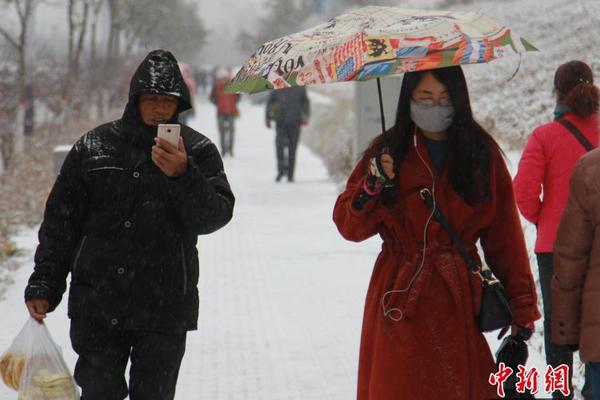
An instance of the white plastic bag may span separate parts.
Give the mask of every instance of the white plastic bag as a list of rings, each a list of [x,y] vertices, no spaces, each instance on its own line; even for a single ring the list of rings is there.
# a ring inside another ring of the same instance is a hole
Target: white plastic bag
[[[18,400],[79,400],[79,393],[71,374],[62,356],[60,350],[51,337],[46,325],[30,318],[15,339],[10,347],[0,358],[0,373],[5,384],[18,391]]]

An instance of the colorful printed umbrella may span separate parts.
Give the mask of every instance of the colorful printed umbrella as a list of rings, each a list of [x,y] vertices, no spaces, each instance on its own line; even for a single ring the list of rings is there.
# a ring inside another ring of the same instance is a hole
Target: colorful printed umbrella
[[[354,80],[361,80],[400,75],[406,72],[433,69],[464,64],[484,63],[509,55],[538,50],[534,46],[507,28],[481,13],[469,12],[422,10],[375,6],[369,6],[346,13],[316,27],[265,43],[248,59],[227,88],[231,92],[256,93],[264,90]]]

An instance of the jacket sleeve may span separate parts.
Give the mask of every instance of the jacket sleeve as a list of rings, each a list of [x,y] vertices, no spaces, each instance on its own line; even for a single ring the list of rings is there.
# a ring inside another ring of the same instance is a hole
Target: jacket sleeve
[[[582,293],[588,266],[594,231],[585,199],[587,197],[582,160],[576,167],[571,178],[569,199],[561,218],[554,249],[554,275],[552,281],[551,307],[552,313],[551,319],[552,325],[552,342],[560,344],[578,344],[580,333],[581,309]]]
[[[542,205],[540,197],[545,176],[546,161],[542,142],[540,136],[539,131],[535,130],[530,137],[519,162],[518,170],[513,183],[515,196],[518,207],[524,218],[534,224],[537,224]]]
[[[228,223],[232,218],[235,199],[228,182],[221,158],[215,145],[205,138],[204,138],[194,144],[188,152],[188,168],[185,174],[176,179],[165,178],[169,183],[168,191],[174,203],[181,222],[187,231],[199,234],[209,234],[219,229]]]
[[[265,119],[267,123],[275,119],[274,110],[273,112],[273,107],[276,102],[276,96],[274,92],[275,91],[271,91],[266,105],[265,114]]]
[[[310,117],[310,102],[306,91],[305,89],[303,93],[302,110],[302,115],[303,119],[308,120]]]
[[[486,262],[494,274],[501,282],[506,290],[513,316],[513,321],[522,326],[541,317],[537,304],[537,293],[531,270],[522,228],[514,199],[511,177],[500,153],[497,153],[491,181],[495,204],[495,213],[490,225],[482,232],[481,242]]]
[[[361,188],[362,188],[366,179],[369,156],[365,156],[356,166],[347,183],[346,189],[339,195],[334,208],[333,219],[339,231],[344,238],[351,241],[359,242],[367,239],[375,235],[378,231],[378,226],[379,218],[377,210],[381,201],[378,195],[369,200],[361,207],[356,207],[357,201],[362,194]]]
[[[42,298],[48,300],[50,306],[48,311],[53,311],[58,305],[66,288],[66,278],[71,268],[71,263],[75,250],[79,245],[82,235],[83,220],[87,211],[88,196],[84,181],[77,143],[68,154],[47,200],[43,220],[39,232],[39,244],[36,250],[34,260],[34,271],[30,277],[25,290],[25,300],[36,298]]]

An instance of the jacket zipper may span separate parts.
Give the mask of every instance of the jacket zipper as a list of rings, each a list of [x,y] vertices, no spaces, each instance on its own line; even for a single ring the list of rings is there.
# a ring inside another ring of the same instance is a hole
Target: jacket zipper
[[[187,268],[185,258],[185,253],[183,244],[180,245],[181,251],[182,262],[183,282],[183,295],[185,296],[187,292]]]
[[[72,269],[72,275],[74,275],[76,270],[79,259],[84,245],[87,238],[87,236],[84,236],[82,239],[77,251],[75,258],[73,262]]]

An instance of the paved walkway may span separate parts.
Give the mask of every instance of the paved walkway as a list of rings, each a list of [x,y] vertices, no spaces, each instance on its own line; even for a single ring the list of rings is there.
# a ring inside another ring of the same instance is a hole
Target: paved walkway
[[[296,183],[275,183],[274,131],[264,128],[264,108],[244,101],[237,125],[235,158],[225,158],[226,171],[237,199],[233,221],[223,229],[199,240],[201,308],[198,331],[189,333],[186,353],[181,369],[176,399],[334,400],[354,399],[361,318],[365,292],[379,245],[377,240],[358,245],[342,240],[330,218],[338,189],[328,179],[323,163],[303,146],[299,147]],[[0,352],[6,348],[27,318],[22,301],[22,291],[32,267],[31,251],[36,245],[35,230],[23,232],[18,239],[19,246],[24,249],[21,268],[15,274],[15,282],[0,302]],[[68,322],[65,300],[47,321],[54,338],[62,347],[68,364],[74,367],[75,359],[68,340]],[[216,140],[216,120],[213,106],[202,101],[191,125]],[[16,399],[16,394],[0,385],[0,399]]]

